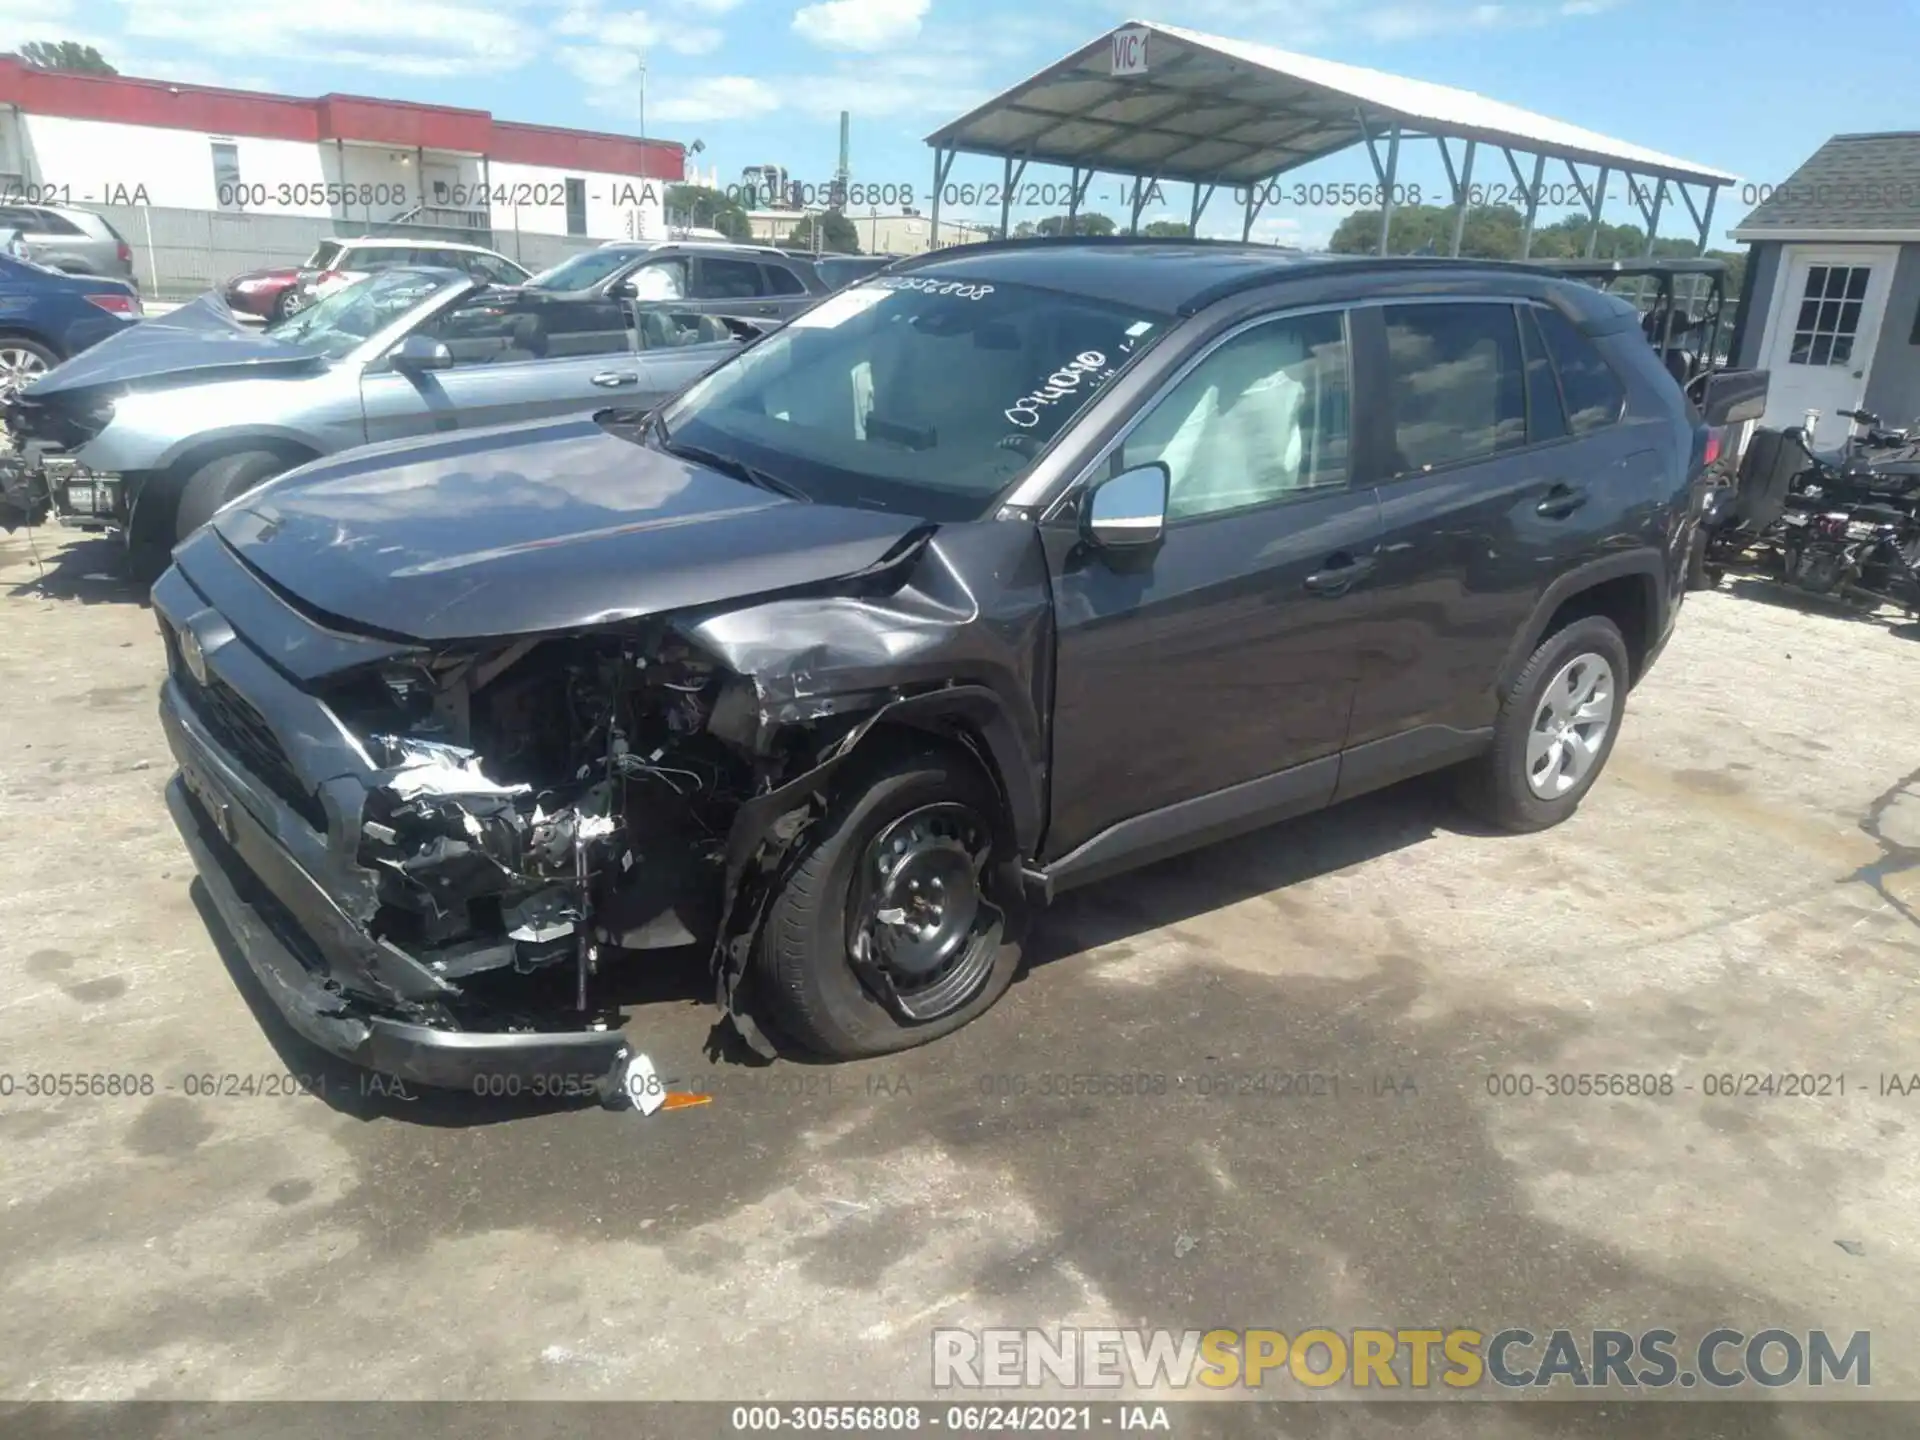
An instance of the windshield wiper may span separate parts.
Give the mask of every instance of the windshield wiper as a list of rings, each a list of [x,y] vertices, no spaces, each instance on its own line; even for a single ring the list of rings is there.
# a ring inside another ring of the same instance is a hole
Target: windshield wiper
[[[680,458],[700,463],[733,477],[787,498],[804,501],[810,498],[793,485],[743,460],[685,442],[670,442],[664,423],[656,420],[654,428],[663,450]]]

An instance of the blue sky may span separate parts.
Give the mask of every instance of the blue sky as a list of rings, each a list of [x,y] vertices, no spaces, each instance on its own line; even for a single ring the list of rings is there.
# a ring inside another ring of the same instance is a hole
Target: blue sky
[[[697,163],[717,165],[724,183],[750,163],[784,163],[794,179],[825,182],[834,170],[838,111],[852,111],[855,180],[913,184],[923,200],[932,176],[928,131],[1127,18],[1159,19],[1479,91],[1486,95],[1764,183],[1779,181],[1832,132],[1920,127],[1901,68],[1920,40],[1920,0],[1858,0],[1828,8],[1762,0],[1184,0],[1159,7],[1067,0],[682,0],[640,8],[597,0],[0,0],[0,46],[67,37],[94,43],[122,72],[307,95],[338,91],[490,109],[498,118],[632,132],[640,123],[639,55],[646,54],[646,121],[651,134],[707,146]],[[1285,209],[1262,220],[1261,236],[1318,243],[1340,219],[1341,209]],[[1307,181],[1371,178],[1364,157],[1341,157],[1297,173]],[[949,180],[992,182],[997,162],[961,157]],[[1205,230],[1239,229],[1230,196],[1209,209]],[[1431,153],[1405,175],[1438,187],[1443,175]],[[1737,195],[1722,198],[1716,233],[1745,213]],[[1101,178],[1094,195],[1117,213],[1120,181]],[[1169,186],[1165,214],[1185,219],[1186,191]],[[1609,219],[1633,218],[1623,199]],[[1060,178],[1035,166],[1027,180]]]

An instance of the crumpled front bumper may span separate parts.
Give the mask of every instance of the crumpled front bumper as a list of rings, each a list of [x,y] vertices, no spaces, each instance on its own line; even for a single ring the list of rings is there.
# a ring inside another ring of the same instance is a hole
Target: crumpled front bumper
[[[457,989],[420,960],[375,937],[348,911],[358,900],[353,879],[363,873],[327,832],[355,833],[343,823],[320,828],[244,766],[198,716],[179,677],[164,683],[158,710],[179,770],[167,786],[167,803],[209,895],[253,973],[292,1027],[317,1046],[348,1061],[425,1086],[470,1090],[479,1094],[613,1095],[631,1048],[624,1032],[613,1029],[510,1031],[455,1029],[402,1019],[410,1003],[425,1003]],[[315,704],[234,639],[220,656],[264,719]],[[357,827],[359,780],[347,774],[327,782],[327,808]],[[174,570],[154,592],[164,623],[175,624],[181,595],[185,583]]]

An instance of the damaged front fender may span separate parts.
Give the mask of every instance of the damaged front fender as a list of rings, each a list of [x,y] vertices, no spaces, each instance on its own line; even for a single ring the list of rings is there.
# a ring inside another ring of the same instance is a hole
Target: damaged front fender
[[[838,719],[837,737],[808,768],[742,804],[728,835],[722,917],[714,951],[715,998],[753,1048],[770,1056],[772,1049],[751,1017],[743,987],[755,938],[781,864],[824,802],[834,775],[872,733],[885,727],[917,729],[957,741],[975,752],[1003,799],[1010,836],[1020,857],[1036,853],[1044,827],[1047,766],[1042,718],[1049,711],[1053,636],[1047,566],[1035,532],[1023,522],[985,522],[943,528],[912,557],[897,585],[883,593],[792,597],[686,620],[678,627],[690,643],[723,663],[735,676],[715,706],[711,728],[730,743],[760,755],[779,754],[784,739]]]

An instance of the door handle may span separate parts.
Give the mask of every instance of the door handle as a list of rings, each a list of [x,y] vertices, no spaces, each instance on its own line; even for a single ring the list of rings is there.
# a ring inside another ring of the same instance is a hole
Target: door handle
[[[1337,552],[1325,560],[1321,569],[1308,575],[1303,582],[1306,590],[1315,595],[1329,598],[1341,595],[1374,570],[1376,562],[1372,556],[1355,556],[1348,552]]]
[[[637,384],[639,377],[636,372],[603,371],[591,376],[591,383],[596,386],[607,388]]]
[[[1547,492],[1546,496],[1536,507],[1536,513],[1545,518],[1556,519],[1568,517],[1585,504],[1588,498],[1585,489],[1563,483],[1555,483]]]

